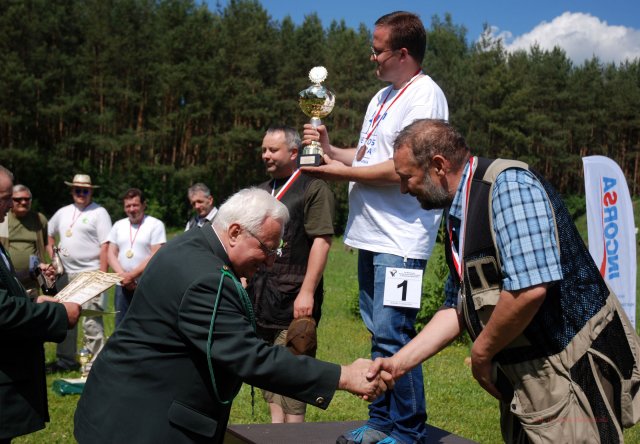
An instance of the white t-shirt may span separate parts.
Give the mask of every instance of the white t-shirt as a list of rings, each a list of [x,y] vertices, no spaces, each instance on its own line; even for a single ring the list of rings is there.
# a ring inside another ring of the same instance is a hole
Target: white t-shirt
[[[408,194],[403,195],[398,184],[379,186],[350,182],[349,189],[349,213],[344,243],[355,248],[416,259],[428,259],[436,239],[442,211],[438,210],[429,211],[422,209],[416,198]],[[401,96],[394,102],[395,97],[403,90],[394,90],[392,85],[382,89],[374,96],[369,105],[364,120],[359,141],[358,148],[366,143],[366,152],[361,160],[354,159],[352,166],[357,167],[374,165],[393,158],[393,143],[399,131],[417,119],[426,118],[434,118],[448,120],[448,106],[444,94],[437,84],[428,76],[424,75],[409,85]],[[366,137],[373,127],[372,122],[385,98],[387,98],[379,117],[379,123],[367,141]]]
[[[111,228],[111,218],[105,209],[93,201],[86,208],[82,209],[73,204],[60,208],[48,222],[48,235],[52,237],[59,235],[59,246],[61,250],[60,256],[66,272],[71,274],[86,271],[98,270],[100,266],[100,249],[102,244],[107,241],[107,237]]]
[[[153,216],[145,215],[141,224],[131,224],[128,218],[118,220],[113,226],[108,236],[108,242],[115,244],[119,248],[118,257],[118,261],[126,273],[134,269],[151,254],[151,246],[166,243],[166,235],[164,223]],[[134,254],[130,257],[127,257],[128,250]]]

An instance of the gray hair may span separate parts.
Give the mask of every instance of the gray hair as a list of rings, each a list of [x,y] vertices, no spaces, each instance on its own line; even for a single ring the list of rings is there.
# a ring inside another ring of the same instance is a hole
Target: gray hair
[[[299,149],[301,144],[301,140],[300,136],[298,132],[295,128],[288,126],[282,125],[277,126],[272,126],[267,129],[266,134],[272,134],[278,132],[283,132],[285,136],[285,140],[289,153],[295,148]]]
[[[289,219],[289,212],[285,205],[276,199],[268,192],[258,188],[253,187],[245,189],[239,191],[230,197],[223,203],[212,222],[214,227],[221,230],[227,230],[231,224],[236,223],[252,233],[259,234],[266,218],[272,218],[280,223],[283,228]]]
[[[446,158],[451,164],[452,169],[456,171],[463,167],[471,154],[463,136],[451,125],[444,120],[432,119],[418,119],[400,131],[394,142],[394,152],[403,147],[407,147],[411,150],[418,165],[426,169],[435,155],[440,155]]]
[[[211,196],[211,193],[209,188],[203,183],[197,183],[193,185],[188,189],[188,195],[189,197],[198,192],[200,192],[204,193],[205,197],[207,197]]]
[[[8,169],[1,165],[0,166],[0,174],[4,174],[6,176],[13,182],[14,178],[14,176],[12,172]]]
[[[29,188],[26,186],[22,184],[18,184],[13,186],[13,193],[23,192],[27,192],[31,198],[32,196],[32,194]]]

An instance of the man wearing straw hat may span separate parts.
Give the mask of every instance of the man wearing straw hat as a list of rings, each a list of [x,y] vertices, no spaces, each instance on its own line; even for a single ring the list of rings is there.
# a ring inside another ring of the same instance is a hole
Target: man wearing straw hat
[[[93,190],[99,187],[92,184],[90,175],[85,174],[76,174],[71,182],[64,181],[70,187],[73,203],[58,210],[49,222],[48,229],[49,240],[47,247],[50,256],[53,257],[53,247],[55,243],[55,236],[59,237],[60,256],[65,272],[57,281],[58,289],[62,288],[80,272],[99,270],[107,272],[107,238],[112,226],[110,216],[104,208],[92,201]],[[67,338],[57,346],[57,361],[47,366],[50,373],[77,369],[76,355],[77,347],[77,327],[67,333]],[[84,317],[82,322],[86,347],[93,355],[93,361],[104,345],[104,329],[102,317]],[[102,300],[104,295],[100,295],[85,304],[85,309],[103,310]]]

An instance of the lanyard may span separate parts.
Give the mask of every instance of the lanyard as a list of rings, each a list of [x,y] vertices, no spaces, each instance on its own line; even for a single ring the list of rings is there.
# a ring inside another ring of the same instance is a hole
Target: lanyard
[[[464,237],[466,221],[468,203],[470,191],[470,186],[477,164],[477,157],[474,156],[469,159],[469,171],[467,179],[463,185],[461,192],[464,197],[461,204],[462,209],[462,213],[458,235],[458,249],[456,249],[453,240],[451,223],[450,218],[447,218],[447,223],[453,263],[461,281],[463,277],[463,265],[464,243]]]
[[[382,119],[380,117],[381,112],[389,97],[394,88],[391,88],[385,97],[382,103],[378,109],[376,114],[374,117],[370,126],[370,131],[368,132],[363,145],[365,145],[375,130]],[[391,103],[390,103],[385,112],[385,116],[389,110],[400,97],[406,90],[423,71],[419,68],[418,70],[405,86],[401,90]]]
[[[255,316],[253,311],[252,304],[245,290],[234,274],[230,272],[225,265],[220,270],[221,275],[217,293],[215,297],[214,305],[209,328],[206,354],[209,373],[215,399],[220,404],[228,406],[238,393],[240,389],[240,386],[235,389],[230,399],[224,400],[220,396],[216,382],[213,365],[212,350],[214,339],[213,335],[214,331],[215,321],[220,301],[225,278],[229,278],[235,287],[243,307],[244,313],[248,318],[255,334],[256,327]]]
[[[72,221],[69,227],[69,229],[70,231],[73,227],[78,218],[81,216],[84,210],[85,209],[80,210],[80,213],[76,216],[77,207],[74,204],[74,212],[72,217]]]
[[[143,217],[141,221],[136,230],[135,235],[132,236],[132,224],[130,220],[130,250],[132,250],[137,236],[146,217],[146,216],[143,215]]]
[[[301,172],[298,168],[290,177],[285,183],[279,191],[275,194],[275,198],[280,201],[284,195],[289,189],[292,185],[299,177],[301,174]],[[274,196],[275,190],[276,180],[274,179],[271,195]]]

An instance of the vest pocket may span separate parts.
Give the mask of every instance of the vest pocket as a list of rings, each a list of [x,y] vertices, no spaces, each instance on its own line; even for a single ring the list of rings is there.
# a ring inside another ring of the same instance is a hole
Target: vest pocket
[[[465,267],[466,269],[467,282],[470,288],[473,302],[472,309],[476,312],[482,328],[484,328],[490,317],[500,297],[500,280],[496,260],[492,257],[482,257],[467,262]]]
[[[537,377],[525,376],[515,389],[514,394],[510,407],[511,413],[517,417],[530,442],[536,443],[592,442],[599,435],[590,406],[580,401],[574,392],[570,382],[563,376],[554,374]]]
[[[608,321],[602,320],[607,324],[602,326],[598,336],[593,341],[589,350],[594,371],[605,382],[601,383],[602,390],[610,398],[609,402],[624,428],[628,428],[640,422],[640,340],[616,297],[612,293],[607,303],[614,313]]]
[[[628,428],[632,427],[640,421],[640,378],[637,377],[631,380],[622,380],[621,407],[621,422],[623,427]]]
[[[617,413],[619,408],[620,423],[625,428],[631,427],[640,421],[640,374],[635,366],[629,378],[625,379],[618,365],[611,360],[608,356],[595,349],[590,349],[591,360],[594,373],[598,375],[600,381],[599,385],[604,397],[609,394],[607,403],[611,406],[612,410]],[[619,395],[620,405],[618,407],[615,402]],[[619,391],[619,394],[613,393]]]

